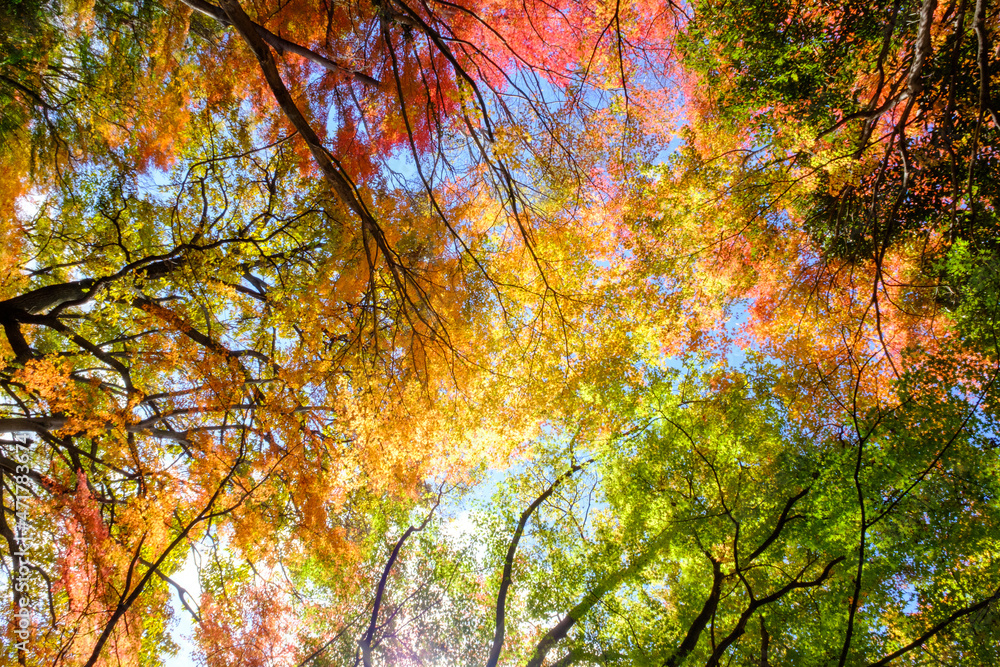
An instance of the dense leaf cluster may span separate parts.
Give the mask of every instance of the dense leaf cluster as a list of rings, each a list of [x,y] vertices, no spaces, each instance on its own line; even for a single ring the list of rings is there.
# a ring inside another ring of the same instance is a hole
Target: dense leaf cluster
[[[208,666],[375,665],[992,665],[1000,662],[1000,394],[997,50],[1000,5],[986,0],[610,2],[471,0],[179,0],[15,1],[0,5],[0,452],[0,617],[5,665],[163,665],[188,657]]]

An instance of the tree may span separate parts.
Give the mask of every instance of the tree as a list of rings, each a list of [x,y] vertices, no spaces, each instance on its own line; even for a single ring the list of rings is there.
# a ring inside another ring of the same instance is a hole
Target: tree
[[[995,603],[996,419],[995,114],[989,87],[995,11],[983,3],[866,5],[662,3],[242,2],[98,3],[91,7],[25,2],[4,10],[3,126],[5,275],[0,302],[2,431],[30,436],[30,454],[12,439],[1,443],[7,634],[30,607],[32,643],[7,652],[23,664],[160,664],[173,649],[167,625],[177,612],[190,616],[205,664],[689,664],[718,662],[880,664],[926,654],[990,664]],[[479,481],[513,465],[478,534],[486,555],[449,534],[446,517]],[[197,563],[200,596],[175,577],[185,562]],[[45,538],[25,559],[18,540],[26,531]],[[735,344],[744,347],[745,364],[722,363]]]
[[[357,620],[333,640],[341,663],[417,664],[426,659],[475,664],[718,664],[723,661],[759,664],[923,664],[919,656],[988,665],[996,659],[996,606],[1000,573],[988,553],[996,543],[997,450],[991,443],[995,413],[978,410],[986,395],[940,399],[933,384],[955,382],[939,359],[935,372],[910,376],[900,388],[910,400],[889,410],[859,412],[857,405],[831,417],[821,432],[799,426],[793,399],[774,395],[781,369],[759,360],[737,369],[672,371],[623,396],[618,415],[627,415],[613,434],[593,440],[557,428],[538,445],[536,458],[504,483],[492,503],[481,506],[475,541],[488,547],[478,556],[440,535],[420,544],[408,542],[416,523],[396,541],[374,595],[388,600],[394,583],[396,604]],[[402,567],[407,549],[417,564],[407,577],[389,579],[390,569]],[[438,575],[430,582],[419,574],[422,565]]]
[[[576,342],[631,353],[604,313],[630,299],[589,279],[588,270],[614,243],[614,229],[566,227],[566,210],[584,205],[582,191],[538,178],[539,194],[526,194],[527,176],[513,171],[538,157],[511,158],[529,139],[511,102],[489,109],[475,84],[502,71],[465,73],[433,26],[419,49],[397,31],[404,9],[363,6],[355,19],[379,30],[373,41],[349,17],[329,15],[343,43],[371,49],[377,75],[395,79],[394,89],[358,71],[343,81],[346,69],[282,37],[277,44],[327,75],[309,100],[309,70],[278,72],[268,44],[278,39],[231,2],[220,26],[217,7],[196,5],[209,22],[174,6],[98,4],[83,18],[55,5],[39,5],[8,44],[21,63],[4,81],[14,115],[4,134],[16,184],[4,216],[13,243],[0,315],[4,328],[4,431],[31,434],[31,454],[21,461],[15,441],[4,443],[5,544],[11,584],[9,632],[22,605],[12,580],[27,561],[18,556],[21,530],[47,536],[31,562],[33,599],[48,601],[45,622],[36,609],[32,651],[12,647],[11,659],[84,664],[157,662],[171,647],[165,629],[170,591],[200,624],[205,645],[222,661],[231,642],[255,642],[276,627],[288,586],[263,585],[241,565],[206,571],[202,608],[171,577],[196,545],[220,558],[305,577],[352,581],[393,523],[367,535],[385,505],[409,505],[431,475],[460,475],[485,460],[501,460],[537,428],[538,416],[559,408],[566,394],[545,388],[553,377],[570,383],[601,370]],[[364,100],[366,151],[346,130],[323,147],[314,107],[333,95]],[[385,161],[399,145],[409,146],[419,187],[394,178]],[[481,157],[473,161],[446,149],[459,122]],[[248,37],[262,77],[233,77],[247,62],[236,36]],[[334,600],[315,611],[322,621],[347,613],[356,600]],[[447,178],[423,169],[429,158],[462,161]],[[542,152],[586,129],[561,122]],[[25,524],[12,499],[22,486],[33,491]],[[242,634],[231,622],[250,608],[260,622]],[[589,169],[606,159],[599,144],[592,155],[567,153]],[[310,7],[290,7],[282,20],[294,30]],[[529,102],[540,93],[523,82],[508,84]],[[478,180],[483,172],[494,174],[500,196]],[[78,28],[62,37],[56,29],[71,20]],[[373,123],[379,111],[389,114],[384,128]],[[341,161],[330,152],[354,144]],[[630,303],[639,323],[645,303]],[[410,23],[433,18],[416,12]]]
[[[686,60],[692,67],[690,94],[696,117],[688,152],[677,164],[674,178],[702,183],[719,197],[710,206],[731,210],[706,236],[724,236],[720,251],[737,252],[737,289],[748,290],[759,306],[762,340],[788,324],[775,302],[792,303],[791,318],[807,304],[838,325],[824,343],[836,346],[836,339],[875,339],[893,366],[905,346],[943,335],[961,289],[944,269],[955,242],[968,243],[984,256],[995,250],[995,137],[999,127],[990,90],[995,21],[986,3],[925,3],[829,5],[822,3],[743,3],[736,13],[714,3],[700,4],[682,40]],[[745,38],[735,33],[749,20],[760,27]],[[787,267],[794,278],[768,276],[775,266]],[[826,296],[851,291],[859,296],[822,303]]]

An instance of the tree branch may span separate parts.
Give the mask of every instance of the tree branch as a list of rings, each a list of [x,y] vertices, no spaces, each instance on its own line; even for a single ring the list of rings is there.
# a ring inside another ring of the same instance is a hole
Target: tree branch
[[[706,555],[712,563],[713,571],[713,582],[711,592],[702,609],[691,625],[687,634],[675,653],[664,663],[664,667],[676,667],[682,663],[686,657],[696,646],[703,630],[716,611],[721,593],[721,585],[724,578],[721,572],[721,567],[719,562],[706,552]]]
[[[255,22],[251,23],[258,36],[265,42],[280,53],[287,51],[295,54],[321,66],[331,72],[347,76],[366,86],[380,89],[383,85],[380,81],[369,75],[342,65],[296,43],[287,40],[277,35]],[[204,0],[181,0],[188,6],[228,26],[235,26],[234,22],[224,10]]]
[[[591,608],[599,602],[605,594],[617,587],[623,580],[635,574],[648,565],[665,545],[669,536],[668,527],[661,531],[649,544],[645,552],[628,567],[617,571],[606,577],[577,604],[567,614],[558,624],[551,628],[537,645],[525,667],[541,667],[547,654]]]
[[[870,663],[868,667],[882,667],[899,657],[912,650],[919,647],[925,642],[953,622],[963,617],[986,607],[1000,597],[1000,587],[994,594],[975,604],[965,607],[954,612],[945,619],[935,625],[909,644],[874,663]]]
[[[410,526],[397,541],[385,566],[376,590],[376,595],[369,626],[364,636],[358,642],[362,651],[362,659],[365,667],[371,667],[371,644],[377,625],[377,621],[388,577],[393,566],[398,557],[400,551],[408,537],[412,534],[424,530],[440,503],[443,489],[443,485],[435,503],[422,523],[417,527]]]
[[[560,484],[594,460],[590,459],[582,464],[575,464],[567,471],[555,479],[543,493],[522,513],[516,529],[510,543],[504,563],[503,576],[498,594],[495,615],[496,628],[490,653],[485,667],[496,667],[501,653],[505,635],[505,604],[509,588],[512,582],[513,561],[522,535],[528,520],[537,509],[554,491]]]

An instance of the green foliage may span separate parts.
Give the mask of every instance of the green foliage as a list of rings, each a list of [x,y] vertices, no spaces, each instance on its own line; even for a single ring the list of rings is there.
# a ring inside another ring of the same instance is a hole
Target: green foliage
[[[1000,322],[1000,302],[997,297],[1000,293],[1000,265],[995,254],[989,250],[975,250],[971,243],[959,239],[950,249],[942,271],[948,278],[947,288],[949,292],[946,300],[956,306],[953,314],[958,329],[969,344],[995,354],[1000,348],[998,341]]]
[[[771,393],[778,369],[761,364],[723,373],[729,388],[719,389],[719,375],[668,375],[631,398],[638,408],[616,435],[590,448],[597,459],[564,483],[532,516],[518,556],[514,622],[550,628],[586,596],[599,592],[601,602],[580,619],[549,658],[617,665],[665,664],[675,657],[699,665],[718,658],[755,665],[764,654],[772,664],[836,664],[845,643],[849,611],[857,594],[848,664],[868,664],[908,643],[938,621],[993,594],[1000,566],[989,554],[996,550],[1000,520],[1000,454],[989,436],[998,425],[978,409],[981,397],[940,391],[940,384],[953,388],[955,365],[937,358],[907,377],[898,389],[906,398],[898,407],[827,424],[822,437],[802,432],[790,418],[787,406]],[[497,508],[524,507],[581,455],[580,443],[563,441],[512,478],[495,501]],[[998,624],[964,620],[948,626],[927,648],[945,655],[973,654],[972,665],[994,662]],[[686,658],[676,654],[705,609],[711,616]],[[485,535],[511,534],[518,515],[508,510],[506,522],[485,524]],[[538,640],[529,638],[527,647],[513,646],[512,665],[524,661]],[[724,596],[712,602],[713,564],[718,564]],[[495,539],[489,561],[502,562],[505,540]],[[625,575],[606,590],[602,588],[617,571]]]

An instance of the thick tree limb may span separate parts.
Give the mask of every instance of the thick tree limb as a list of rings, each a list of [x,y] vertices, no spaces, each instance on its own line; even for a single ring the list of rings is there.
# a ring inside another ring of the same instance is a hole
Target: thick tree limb
[[[258,34],[254,23],[244,11],[237,0],[222,0],[222,4],[233,25],[246,42],[257,60],[266,81],[282,111],[306,143],[313,157],[334,193],[361,219],[363,238],[367,241],[366,233],[371,235],[385,259],[402,298],[407,298],[406,282],[399,272],[401,268],[395,259],[396,255],[388,243],[375,218],[364,202],[354,183],[336,159],[327,150],[296,104],[284,83],[267,43]]]
[[[973,25],[973,29],[977,37],[977,63],[979,71],[980,85],[980,94],[979,98],[980,114],[989,113],[993,121],[996,130],[1000,130],[1000,120],[992,104],[990,90],[989,44],[985,27],[986,17],[986,0],[977,0]]]
[[[922,91],[923,85],[920,78],[925,61],[929,58],[932,49],[931,38],[931,29],[938,0],[923,0],[921,8],[918,32],[914,49],[914,58],[909,71],[907,81],[907,90],[911,98]]]
[[[985,608],[1000,597],[1000,587],[994,594],[974,604],[955,611],[945,619],[935,625],[916,639],[902,648],[888,655],[876,662],[870,663],[868,667],[883,667],[904,654],[920,646],[943,629],[955,621],[963,617]]]
[[[0,418],[0,433],[12,433],[29,431],[40,434],[44,434],[65,427],[69,421],[68,417],[56,416],[43,417],[39,416],[28,418]],[[186,434],[158,429],[154,429],[134,424],[114,424],[107,422],[106,428],[122,427],[126,432],[147,435],[153,437],[188,444],[189,440]],[[238,428],[234,426],[229,428]]]
[[[794,496],[789,498],[783,510],[775,527],[771,533],[757,549],[745,559],[744,564],[747,564],[751,562],[768,548],[777,538],[789,522],[800,516],[794,515],[790,517],[789,513],[796,502],[802,498],[810,491],[811,487],[806,487],[801,492]]]
[[[713,582],[710,594],[698,616],[693,621],[687,634],[675,653],[664,663],[664,667],[676,667],[681,664],[687,656],[696,647],[701,634],[718,607],[723,579],[720,563],[710,555],[706,553],[713,565]]]
[[[382,83],[376,79],[362,72],[346,67],[296,43],[287,40],[275,34],[259,24],[252,22],[253,27],[261,39],[277,51],[293,53],[323,67],[331,72],[343,75],[367,86],[375,88],[382,88]],[[193,9],[217,20],[225,25],[233,26],[235,24],[226,11],[204,0],[181,0],[187,5]]]
[[[65,303],[74,301],[83,302],[92,299],[95,295],[91,290],[97,281],[91,278],[41,287],[0,303],[0,310],[24,311],[29,314],[38,314],[49,311]]]
[[[362,659],[365,667],[371,667],[371,644],[377,625],[377,621],[389,574],[406,540],[414,533],[424,530],[440,503],[441,497],[441,492],[439,492],[436,502],[424,520],[418,527],[410,526],[397,541],[385,566],[376,590],[376,595],[368,629],[363,637],[358,642],[362,652]]]
[[[761,650],[759,666],[762,667],[769,667],[769,659],[768,654],[770,642],[770,635],[766,628],[765,622],[763,617],[759,618],[761,641]]]
[[[590,459],[584,463],[575,465],[554,480],[544,492],[522,513],[514,534],[511,540],[504,563],[503,576],[498,594],[495,615],[496,628],[490,653],[485,667],[496,667],[501,653],[505,635],[505,606],[508,593],[512,580],[512,574],[513,564],[519,542],[528,521],[537,508],[550,496],[559,485],[595,459]]]
[[[734,629],[720,642],[716,645],[712,654],[706,663],[706,667],[717,667],[721,658],[728,648],[744,634],[747,622],[759,608],[778,600],[794,590],[801,588],[814,587],[822,584],[829,576],[833,568],[839,563],[845,560],[845,557],[841,556],[828,563],[821,574],[814,580],[802,582],[797,578],[773,593],[767,596],[754,601],[748,607],[741,615]],[[767,634],[762,625],[762,637]],[[766,651],[762,656],[762,660],[766,660]]]

